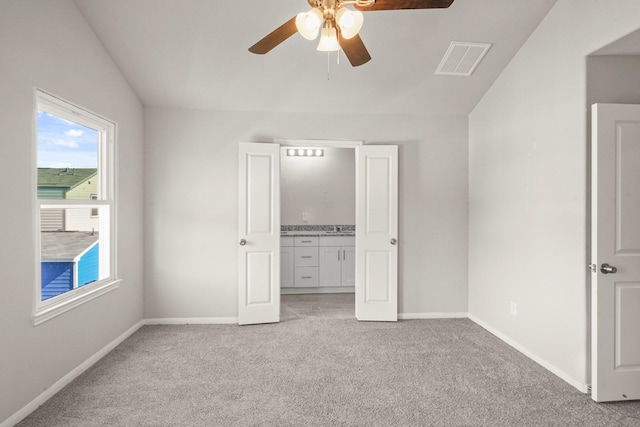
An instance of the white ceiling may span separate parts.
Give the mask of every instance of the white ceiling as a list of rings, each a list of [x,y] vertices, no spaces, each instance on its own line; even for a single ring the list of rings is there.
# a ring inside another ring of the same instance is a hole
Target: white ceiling
[[[230,0],[75,0],[78,6],[144,105],[182,108],[284,112],[380,114],[468,114],[557,0],[457,0],[447,9],[366,12],[361,36],[373,59],[363,66],[352,68],[343,54],[337,66],[335,54],[331,57],[329,81],[327,74],[327,54],[316,51],[316,42],[310,42],[296,34],[266,55],[255,55],[248,52],[247,48],[299,12],[309,9],[306,0]],[[451,41],[481,42],[494,44],[472,77],[440,76],[433,74]]]

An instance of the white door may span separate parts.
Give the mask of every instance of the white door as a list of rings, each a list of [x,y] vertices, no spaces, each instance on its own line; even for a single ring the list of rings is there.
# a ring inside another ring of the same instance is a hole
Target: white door
[[[592,398],[597,402],[640,399],[640,105],[595,104],[592,108],[592,349]]]
[[[278,322],[280,313],[280,196],[280,148],[278,144],[240,143],[239,148],[239,221],[238,225],[239,271],[239,298],[238,321],[239,325]]]
[[[356,319],[368,321],[397,321],[397,235],[398,181],[398,157],[397,146],[358,146],[356,150],[356,282],[355,290],[356,307]]]

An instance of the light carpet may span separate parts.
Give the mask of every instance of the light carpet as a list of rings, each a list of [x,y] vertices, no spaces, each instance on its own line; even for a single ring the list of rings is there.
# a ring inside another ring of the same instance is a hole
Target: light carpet
[[[19,424],[22,426],[391,426],[640,426],[640,402],[597,404],[571,386],[467,319],[415,320],[392,323],[374,323],[345,319],[294,317],[277,324],[238,327],[231,325],[145,326]]]

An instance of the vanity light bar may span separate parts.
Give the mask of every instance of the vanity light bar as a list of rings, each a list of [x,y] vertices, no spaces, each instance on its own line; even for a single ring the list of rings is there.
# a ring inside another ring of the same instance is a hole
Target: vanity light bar
[[[287,156],[293,156],[314,157],[322,157],[324,154],[324,150],[316,148],[287,148]]]

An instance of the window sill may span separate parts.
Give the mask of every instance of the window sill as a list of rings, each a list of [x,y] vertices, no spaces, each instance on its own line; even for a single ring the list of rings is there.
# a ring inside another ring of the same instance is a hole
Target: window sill
[[[39,325],[89,301],[114,290],[120,286],[121,279],[111,281],[101,284],[86,290],[86,292],[78,293],[71,297],[63,300],[56,303],[36,310],[32,318],[34,327],[35,326]]]

